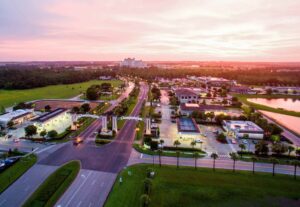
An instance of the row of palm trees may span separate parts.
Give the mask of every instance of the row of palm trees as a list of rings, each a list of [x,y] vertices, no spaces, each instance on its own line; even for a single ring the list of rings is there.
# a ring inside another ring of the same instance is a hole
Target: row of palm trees
[[[233,172],[235,172],[236,168],[236,162],[239,158],[239,156],[237,153],[233,152],[231,152],[230,155],[230,157],[233,161]],[[279,160],[274,158],[271,158],[270,161],[272,164],[272,175],[275,176],[275,167],[278,163],[279,165]],[[297,176],[297,167],[300,167],[300,162],[296,160],[295,160],[291,163],[294,167],[294,177],[296,180]],[[211,157],[213,160],[213,171],[215,171],[216,167],[216,161],[219,157],[220,156],[216,153],[212,153],[211,156]],[[197,160],[199,159],[200,155],[198,152],[194,152],[193,154],[194,160],[194,168],[197,169]],[[253,164],[252,165],[252,172],[254,175],[255,171],[255,165],[258,160],[259,159],[255,156],[254,155],[251,159]],[[163,151],[162,149],[158,149],[159,166],[161,167],[162,163],[161,161],[161,157],[163,153]],[[176,151],[176,155],[177,159],[176,166],[178,170],[179,167],[179,163],[180,151]],[[154,163],[154,154],[153,156],[153,165]]]

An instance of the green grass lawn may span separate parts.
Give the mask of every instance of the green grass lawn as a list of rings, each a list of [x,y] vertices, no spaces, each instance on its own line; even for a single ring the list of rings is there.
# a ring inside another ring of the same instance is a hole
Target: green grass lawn
[[[0,173],[0,193],[1,193],[14,182],[22,175],[31,167],[36,163],[37,159],[37,157],[33,154],[32,154],[28,156],[20,159],[19,161],[12,166]]]
[[[294,116],[300,117],[300,112],[290,111],[284,109],[274,108],[264,105],[254,103],[247,100],[247,99],[254,98],[294,98],[299,99],[300,97],[300,96],[290,95],[250,95],[234,94],[234,96],[238,97],[239,100],[243,103],[254,108],[259,110],[263,110],[277,113]]]
[[[123,82],[119,80],[106,81],[98,80],[94,80],[92,81],[84,82],[82,83],[62,85],[55,85],[38,88],[33,89],[19,90],[0,90],[0,104],[4,106],[4,107],[8,107],[13,105],[16,103],[34,100],[38,99],[57,98],[70,98],[80,94],[81,93],[85,92],[87,88],[91,85],[96,84],[100,84],[104,82],[109,82],[114,86],[118,86]]]
[[[153,167],[152,165],[143,164],[132,166],[121,172],[115,183],[106,203],[104,207],[141,207],[140,197],[143,193],[143,182],[146,177],[147,168],[153,168],[156,174],[153,180],[152,189],[150,196],[151,202],[149,207],[165,207],[169,206],[176,207],[216,207],[220,206],[225,207],[250,207],[254,206],[258,207],[271,206],[299,206],[300,198],[299,190],[300,184],[300,180],[294,180],[292,176],[278,175],[274,177],[270,174],[257,173],[253,175],[249,172],[245,172],[239,171],[234,173],[230,170],[217,170],[214,174],[212,169],[200,168],[197,171],[190,167],[182,167],[178,169],[174,166]],[[120,185],[118,181],[121,175],[124,182]],[[128,175],[128,171],[131,171],[132,175]]]
[[[32,207],[30,206],[39,207],[46,206],[50,207],[54,206],[60,197],[67,189],[71,184],[76,177],[80,169],[80,165],[79,161],[72,161],[68,163],[59,168],[46,179],[39,187],[30,197],[25,203],[22,207]]]

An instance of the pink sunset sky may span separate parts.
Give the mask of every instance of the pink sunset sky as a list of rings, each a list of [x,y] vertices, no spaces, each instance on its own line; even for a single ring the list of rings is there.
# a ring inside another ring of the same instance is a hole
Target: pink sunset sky
[[[0,0],[0,61],[58,60],[120,60],[126,57],[134,57],[146,60],[196,60],[200,61],[209,60],[264,61],[300,61],[300,0],[177,0],[25,0]]]

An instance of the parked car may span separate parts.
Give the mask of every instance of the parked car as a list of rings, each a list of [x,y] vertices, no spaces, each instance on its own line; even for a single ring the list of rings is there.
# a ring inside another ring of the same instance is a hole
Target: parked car
[[[200,139],[196,139],[195,142],[198,143],[202,143],[204,142]]]
[[[6,158],[4,162],[5,164],[5,165],[9,166],[15,163],[18,159],[19,158],[7,158],[7,160]]]
[[[12,140],[14,141],[12,142],[16,143],[20,142],[20,139],[18,138],[16,138]]]
[[[248,144],[248,141],[244,139],[242,140],[243,144]]]
[[[232,144],[237,144],[236,140],[235,139],[231,139]]]

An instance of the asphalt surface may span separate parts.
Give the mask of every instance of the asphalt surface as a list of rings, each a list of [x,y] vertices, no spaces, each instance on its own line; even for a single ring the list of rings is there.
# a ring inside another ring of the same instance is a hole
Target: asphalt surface
[[[136,164],[147,163],[153,163],[153,156],[145,154],[142,154],[134,150],[133,150],[129,161],[128,166]],[[228,158],[220,158],[216,160],[216,169],[227,169],[231,170],[233,167],[233,161]],[[275,165],[275,172],[281,174],[294,175],[294,166],[286,165]],[[272,164],[268,163],[255,163],[255,172],[263,172],[272,173],[273,168]],[[236,170],[252,171],[253,163],[251,162],[240,161],[236,161]],[[213,159],[209,158],[201,158],[197,160],[197,167],[213,168]],[[179,166],[190,166],[194,167],[195,163],[194,158],[179,158]],[[161,161],[163,165],[177,165],[177,157],[165,157],[161,156]],[[158,156],[154,156],[154,163],[159,165],[159,160]],[[300,176],[300,170],[298,170],[296,175]]]
[[[68,143],[51,154],[47,157],[38,162],[40,164],[58,166],[62,165],[67,162],[73,160],[80,160],[83,169],[99,171],[113,173],[117,173],[125,167],[128,161],[132,149],[132,145],[134,138],[135,132],[135,128],[137,121],[133,120],[127,120],[123,127],[118,133],[115,139],[112,143],[99,147],[95,146],[93,142],[88,140],[91,139],[101,126],[101,120],[99,119],[94,122],[83,132],[79,136],[85,140],[84,143],[77,146],[75,146],[71,143]],[[147,98],[148,88],[146,85],[141,85],[138,103],[131,114],[131,116],[138,116],[142,106],[143,100]]]
[[[81,169],[79,173],[76,180],[72,184],[66,192],[60,199],[55,206],[58,207],[73,206],[80,207],[78,206],[87,207],[91,207],[96,206],[98,207],[103,205],[110,191],[112,185],[113,185],[116,178],[117,174],[108,173],[96,171],[86,170]]]
[[[22,205],[30,196],[43,182],[47,177],[57,169],[57,166],[48,166],[42,165],[36,164],[38,165],[35,165],[31,168],[22,176],[0,195],[0,207],[11,207],[22,206]]]

